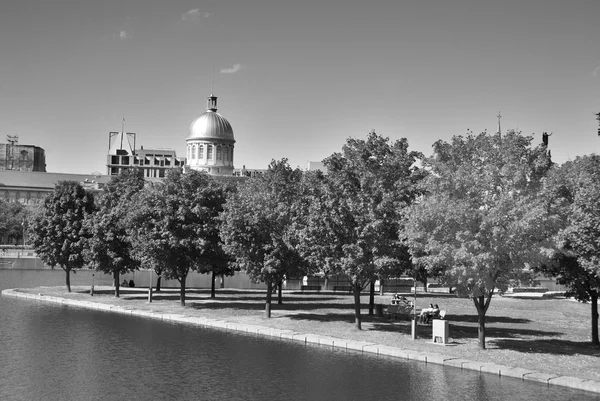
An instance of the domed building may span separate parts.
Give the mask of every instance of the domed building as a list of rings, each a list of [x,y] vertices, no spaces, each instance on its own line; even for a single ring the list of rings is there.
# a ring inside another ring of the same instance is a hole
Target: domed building
[[[232,127],[228,121],[217,112],[217,97],[211,94],[208,98],[208,102],[207,111],[195,120],[190,125],[189,135],[187,139],[187,167],[194,170],[205,171],[212,175],[233,175],[234,169],[233,159],[234,157],[234,145],[235,141]]]

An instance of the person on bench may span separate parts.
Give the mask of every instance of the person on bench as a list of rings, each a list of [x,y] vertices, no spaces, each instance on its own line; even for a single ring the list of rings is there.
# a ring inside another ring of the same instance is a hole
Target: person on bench
[[[434,308],[433,304],[430,303],[428,308],[425,308],[421,310],[419,318],[419,323],[425,323],[426,320],[429,314],[433,312]]]
[[[440,310],[438,305],[436,304],[435,304],[432,310],[426,315],[425,319],[424,319],[426,324],[428,324],[430,323],[432,319],[438,318],[440,315]]]

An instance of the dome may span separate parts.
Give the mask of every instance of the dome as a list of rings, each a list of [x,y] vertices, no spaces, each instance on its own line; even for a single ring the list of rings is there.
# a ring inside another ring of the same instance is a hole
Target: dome
[[[229,122],[217,112],[216,103],[216,97],[212,95],[208,99],[208,107],[207,111],[191,123],[188,140],[197,139],[222,139],[232,141],[234,141],[234,137],[233,130]]]

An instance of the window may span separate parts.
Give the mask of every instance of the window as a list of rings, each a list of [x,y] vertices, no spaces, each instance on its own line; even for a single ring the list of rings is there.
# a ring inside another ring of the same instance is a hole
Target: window
[[[222,155],[221,146],[217,146],[216,149],[216,160],[220,160],[222,159]]]
[[[207,145],[207,158],[208,160],[212,160],[212,156],[213,146],[211,145]]]
[[[203,145],[200,145],[199,148],[199,159],[203,159],[204,157],[204,149]]]
[[[191,160],[196,159],[196,145],[194,145],[192,146],[191,159],[193,159]]]

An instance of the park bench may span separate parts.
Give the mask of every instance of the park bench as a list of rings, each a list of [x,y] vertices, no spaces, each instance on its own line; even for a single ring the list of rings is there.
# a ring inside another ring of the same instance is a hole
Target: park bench
[[[308,291],[318,291],[318,293],[321,289],[321,285],[302,285],[301,288],[301,292]]]
[[[444,320],[446,315],[446,310],[440,310],[438,313],[431,315],[426,318],[425,323],[429,325],[434,319]]]
[[[335,292],[339,291],[343,291],[352,293],[353,291],[352,286],[335,285],[334,287],[333,285],[333,291]]]

